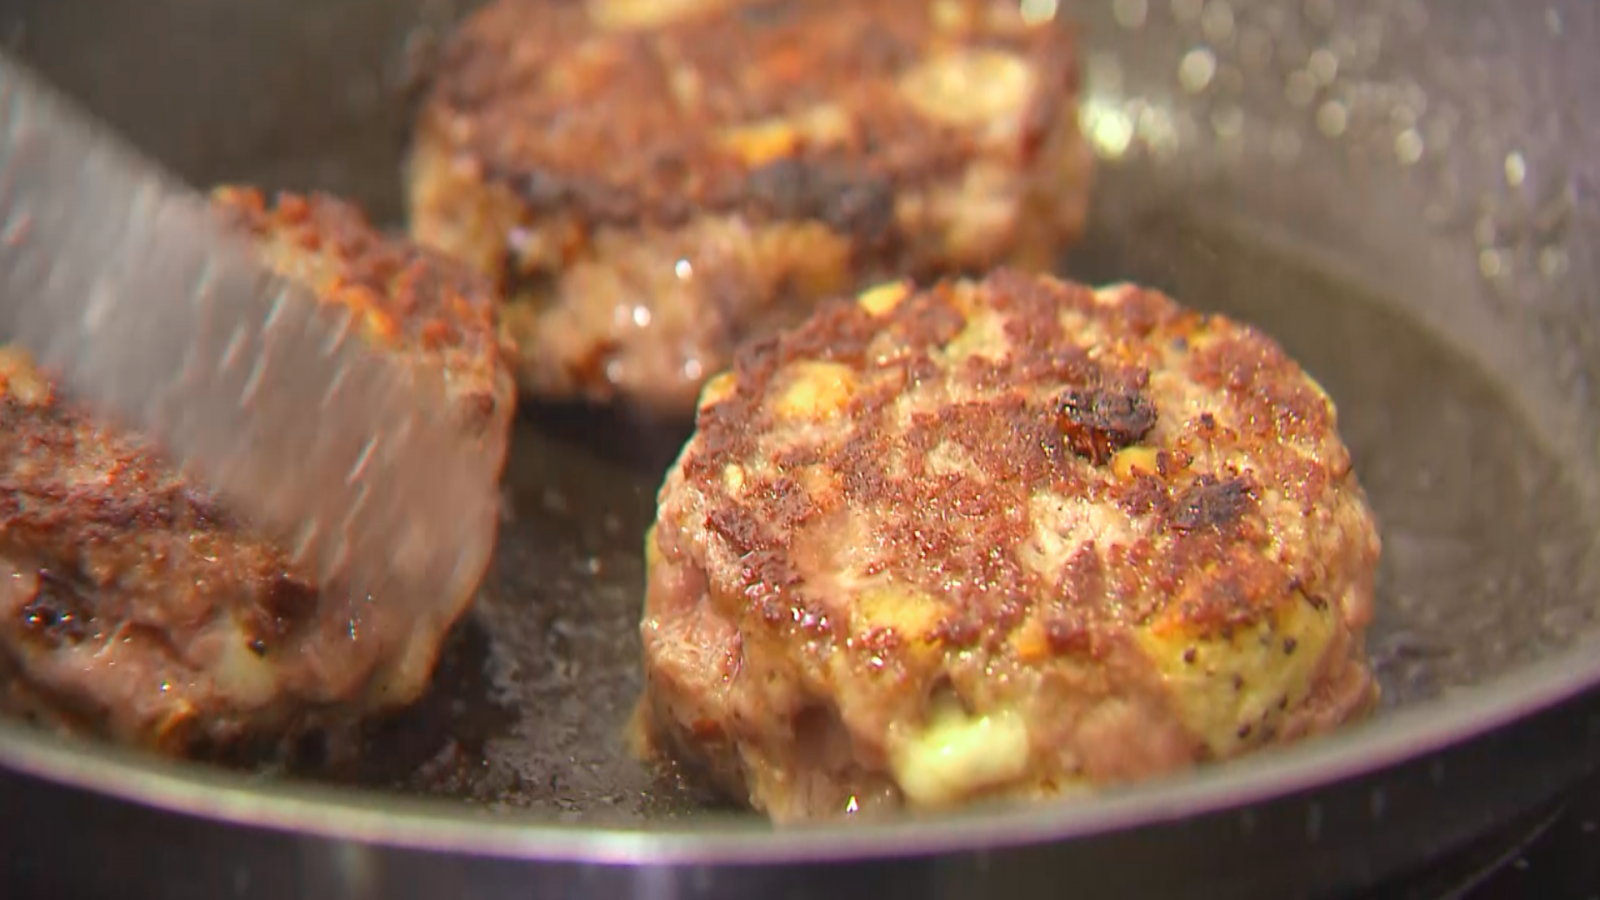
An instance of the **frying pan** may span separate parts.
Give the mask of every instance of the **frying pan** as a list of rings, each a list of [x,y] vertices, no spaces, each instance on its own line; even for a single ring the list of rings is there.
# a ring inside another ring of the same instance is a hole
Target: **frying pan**
[[[1600,563],[1593,510],[1600,485],[1600,300],[1595,294],[1600,143],[1593,91],[1600,82],[1600,8],[1581,0],[1064,0],[1059,13],[1085,25],[1088,85],[1084,124],[1103,163],[1090,237],[1062,260],[1063,271],[1083,280],[1136,279],[1256,323],[1276,336],[1329,390],[1386,539],[1372,646],[1386,697],[1376,718],[1339,735],[1066,804],[778,832],[626,757],[620,731],[635,695],[642,531],[682,428],[621,415],[530,407],[520,420],[505,485],[513,510],[480,604],[451,640],[432,693],[413,709],[373,727],[359,765],[257,774],[166,763],[0,723],[4,895],[214,897],[951,897],[1005,891],[1072,897],[1325,897],[1383,883],[1543,810],[1600,762]],[[473,4],[438,0],[3,0],[0,39],[198,185],[229,179],[342,192],[398,228],[409,74],[435,38]]]

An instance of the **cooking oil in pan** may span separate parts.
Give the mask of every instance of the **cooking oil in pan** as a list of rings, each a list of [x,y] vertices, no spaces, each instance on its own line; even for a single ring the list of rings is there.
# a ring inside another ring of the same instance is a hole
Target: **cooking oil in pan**
[[[1172,224],[1139,233],[1137,243],[1091,245],[1068,265],[1074,277],[1093,282],[1132,278],[1166,288],[1188,304],[1233,314],[1270,332],[1326,387],[1339,406],[1341,428],[1379,518],[1385,544],[1377,620],[1369,642],[1385,691],[1385,709],[1426,700],[1438,692],[1486,679],[1555,648],[1591,621],[1594,610],[1576,601],[1582,554],[1594,535],[1577,512],[1562,471],[1483,373],[1420,330],[1388,304],[1281,256]],[[566,820],[601,823],[689,815],[715,803],[672,773],[652,771],[629,758],[624,734],[640,686],[637,624],[643,585],[642,537],[652,515],[656,490],[686,431],[548,413],[532,413],[520,426],[506,485],[515,507],[482,599],[450,643],[432,694],[417,707],[373,729],[363,768],[340,779]]]

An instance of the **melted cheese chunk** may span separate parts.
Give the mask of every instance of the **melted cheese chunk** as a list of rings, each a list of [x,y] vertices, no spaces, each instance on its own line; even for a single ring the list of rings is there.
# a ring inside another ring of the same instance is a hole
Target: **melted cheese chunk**
[[[982,357],[995,362],[1003,361],[1010,351],[1010,343],[1004,328],[1004,320],[998,315],[989,311],[981,311],[969,318],[966,326],[942,351],[947,365],[954,366],[974,357]]]
[[[0,346],[0,395],[8,396],[23,406],[36,406],[47,402],[51,395],[51,386],[36,369],[32,356],[24,349],[15,345]]]
[[[975,127],[1020,113],[1032,93],[1033,74],[1027,62],[1014,54],[992,49],[963,49],[937,55],[908,70],[899,80],[899,91],[922,116],[939,123],[961,127]]]
[[[1152,447],[1135,445],[1123,448],[1114,455],[1111,462],[1113,471],[1120,480],[1130,480],[1137,474],[1154,475],[1158,473],[1158,451]]]
[[[733,0],[590,0],[588,7],[591,20],[595,25],[605,30],[624,31],[641,30],[661,27],[682,19],[712,11],[729,4]]]
[[[912,292],[912,282],[903,279],[876,285],[858,294],[857,302],[871,316],[883,316],[897,307]]]
[[[944,607],[930,596],[921,592],[897,586],[887,586],[863,591],[853,609],[859,632],[874,628],[891,628],[912,640],[927,637],[938,624],[945,612]]]
[[[644,548],[645,560],[647,569],[657,568],[665,562],[657,539],[659,523],[652,523],[644,535]]]
[[[985,789],[997,787],[1022,777],[1028,769],[1029,743],[1027,727],[1019,714],[1005,710],[975,716],[967,714],[954,701],[937,701],[927,726],[916,734],[898,742],[889,755],[891,768],[899,787],[914,804],[926,807],[947,806]]]
[[[795,154],[803,145],[826,146],[845,140],[851,131],[849,118],[838,104],[822,104],[790,117],[772,117],[733,128],[723,133],[722,144],[752,169]]]
[[[246,706],[263,705],[273,699],[277,690],[277,680],[272,665],[249,649],[249,638],[244,629],[235,626],[226,630],[219,639],[217,656],[210,670],[210,675],[220,690],[229,694],[236,700]]]
[[[1248,627],[1235,628],[1230,637],[1197,637],[1189,628],[1156,626],[1139,632],[1139,642],[1168,684],[1175,708],[1182,722],[1218,756],[1228,756],[1256,743],[1289,712],[1305,701],[1311,690],[1316,670],[1335,632],[1337,612],[1330,603],[1319,607],[1295,592],[1265,620]]]
[[[707,380],[701,391],[698,406],[702,410],[710,407],[732,395],[736,386],[735,378],[731,372],[723,372]]]
[[[841,364],[828,362],[806,361],[789,366],[790,383],[775,402],[775,411],[780,417],[821,419],[839,412],[848,404],[855,390],[856,378],[852,370]]]

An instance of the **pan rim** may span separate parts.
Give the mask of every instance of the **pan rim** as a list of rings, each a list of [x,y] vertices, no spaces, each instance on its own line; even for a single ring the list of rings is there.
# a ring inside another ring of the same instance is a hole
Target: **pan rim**
[[[548,822],[517,814],[495,815],[468,805],[346,787],[277,780],[151,757],[108,744],[51,735],[16,721],[0,720],[0,766],[23,775],[192,819],[359,845],[527,862],[611,866],[695,866],[845,862],[992,850],[1063,842],[1244,808],[1407,764],[1530,716],[1600,686],[1600,633],[1591,630],[1561,652],[1490,681],[1380,716],[1352,729],[1228,763],[1172,775],[1070,802],[955,813],[936,817],[775,829],[753,815],[729,817],[737,826],[599,826]]]

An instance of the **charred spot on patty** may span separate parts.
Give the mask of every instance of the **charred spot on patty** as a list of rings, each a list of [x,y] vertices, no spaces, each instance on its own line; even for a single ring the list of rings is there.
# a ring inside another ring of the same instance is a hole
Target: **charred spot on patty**
[[[751,171],[746,189],[752,212],[778,219],[815,219],[825,222],[836,230],[853,236],[869,246],[888,234],[894,222],[894,191],[888,180],[867,172],[851,172],[847,169],[823,166],[785,157]]]
[[[92,607],[67,578],[41,567],[34,573],[35,587],[33,597],[21,608],[22,630],[49,645],[77,644],[90,634]]]
[[[987,798],[1041,799],[1169,772],[1327,730],[1366,714],[1378,696],[1360,639],[1369,620],[1380,541],[1331,415],[1276,415],[1322,402],[1302,370],[1259,331],[1220,316],[1199,316],[1158,292],[1121,284],[1098,289],[1002,269],[985,278],[882,285],[820,309],[800,325],[747,345],[701,396],[696,431],[660,490],[641,633],[647,681],[641,724],[737,798],[781,821],[852,814],[853,797],[878,796],[874,810],[943,808]],[[797,738],[792,723],[826,714],[829,751]],[[1205,353],[1181,349],[1175,337],[1204,333]]]
[[[1157,415],[1154,404],[1138,389],[1127,384],[1101,387],[1075,387],[1064,392],[1057,403],[1062,428],[1073,450],[1098,465],[1107,463],[1114,452],[1137,442],[1156,424]]]
[[[1171,516],[1172,526],[1182,531],[1191,531],[1209,528],[1223,528],[1236,522],[1250,505],[1250,484],[1246,479],[1238,477],[1221,480],[1205,474],[1176,498]]]

